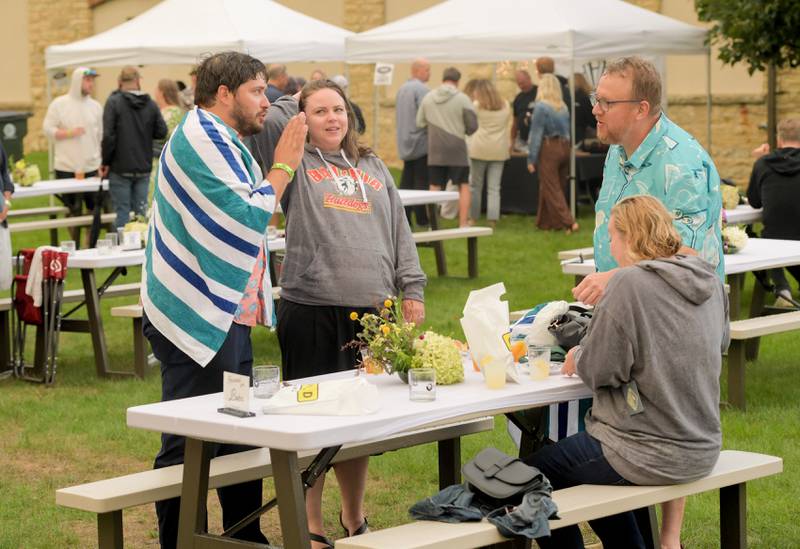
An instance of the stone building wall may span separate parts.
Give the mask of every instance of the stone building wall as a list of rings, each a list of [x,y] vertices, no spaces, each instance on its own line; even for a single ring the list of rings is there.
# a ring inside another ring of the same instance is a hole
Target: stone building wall
[[[93,35],[92,15],[89,0],[28,0],[28,36],[30,51],[31,102],[33,115],[28,121],[28,131],[24,145],[26,151],[45,150],[49,147],[41,127],[47,107],[46,86],[46,72],[44,66],[44,53],[47,46],[72,42]]]

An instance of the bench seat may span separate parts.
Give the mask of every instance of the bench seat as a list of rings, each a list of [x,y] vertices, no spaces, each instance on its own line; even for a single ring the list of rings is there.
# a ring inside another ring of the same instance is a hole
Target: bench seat
[[[437,267],[437,272],[439,276],[447,276],[447,271],[446,262],[442,242],[449,240],[466,238],[468,249],[468,274],[470,278],[474,278],[478,276],[477,242],[477,237],[490,236],[493,234],[493,228],[487,227],[471,226],[473,227],[466,227],[425,231],[416,232],[412,233],[414,240],[417,245],[430,245],[435,248]]]
[[[70,210],[63,206],[48,206],[46,207],[41,207],[22,209],[11,209],[8,213],[8,218],[13,219],[23,217],[29,217],[45,215],[50,216],[55,216],[67,214]]]
[[[20,232],[26,232],[49,229],[53,229],[86,226],[91,226],[93,221],[93,215],[79,216],[20,222],[9,224],[9,232],[13,233]],[[101,215],[101,224],[112,223],[116,218],[116,213],[105,213]]]
[[[745,386],[745,365],[747,357],[747,346],[749,340],[756,340],[762,336],[776,334],[800,329],[800,311],[789,312],[734,321],[730,322],[730,330],[731,342],[728,352],[728,402],[733,406],[742,410],[746,409]]]
[[[630,511],[686,496],[717,489],[721,490],[720,502],[722,547],[734,547],[736,536],[745,534],[744,489],[745,482],[783,472],[782,458],[761,454],[731,450],[724,450],[712,471],[707,477],[691,483],[669,486],[616,486],[582,485],[554,491],[553,498],[558,507],[560,519],[548,521],[552,530],[626,511]],[[485,545],[508,542],[490,522],[452,524],[429,521],[419,521],[336,541],[335,549],[444,549],[481,547]]]
[[[122,547],[122,511],[128,508],[180,496],[183,473],[183,464],[157,469],[60,489],[56,491],[56,504],[98,514],[98,544],[101,549]],[[334,463],[360,456],[396,450],[402,448],[494,430],[494,417],[484,417],[477,419],[395,435],[380,441],[344,446],[333,459]],[[269,449],[261,448],[213,459],[210,464],[209,489],[230,485],[252,480],[271,477],[272,471]],[[307,466],[316,454],[315,450],[299,453],[301,467]]]

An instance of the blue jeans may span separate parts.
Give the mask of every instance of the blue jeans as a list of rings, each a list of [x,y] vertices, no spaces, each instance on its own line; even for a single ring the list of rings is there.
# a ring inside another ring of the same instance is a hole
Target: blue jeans
[[[149,186],[149,175],[132,178],[122,176],[113,172],[109,172],[109,188],[113,204],[116,214],[115,227],[118,229],[122,228],[130,219],[130,212],[133,211],[137,215],[146,216],[147,210],[147,201]]]
[[[501,197],[500,199],[501,182],[504,165],[504,161],[489,161],[474,159],[470,159],[470,182],[471,196],[470,219],[477,220],[480,216],[484,181],[487,185],[487,220],[494,221],[499,220]]]
[[[550,480],[554,490],[585,484],[610,485],[632,485],[614,470],[603,455],[601,443],[586,432],[582,432],[561,440],[555,444],[547,446],[523,460],[527,463],[536,467]],[[590,525],[601,540],[604,547],[645,549],[645,544],[636,522],[633,512],[628,512],[590,521]],[[552,530],[550,537],[536,539],[541,549],[554,548],[584,548],[583,541],[578,525]]]

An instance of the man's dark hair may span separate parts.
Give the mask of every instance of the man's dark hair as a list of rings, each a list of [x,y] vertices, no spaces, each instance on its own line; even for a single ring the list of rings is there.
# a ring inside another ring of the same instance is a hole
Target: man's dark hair
[[[454,67],[449,67],[444,70],[443,75],[443,81],[459,82],[461,78],[461,74],[459,70]]]
[[[261,77],[266,83],[266,68],[262,62],[246,54],[231,51],[215,54],[202,61],[197,70],[197,82],[195,92],[195,104],[201,107],[213,107],[216,101],[216,94],[219,86],[225,85],[231,93],[235,93],[239,86],[250,80]]]

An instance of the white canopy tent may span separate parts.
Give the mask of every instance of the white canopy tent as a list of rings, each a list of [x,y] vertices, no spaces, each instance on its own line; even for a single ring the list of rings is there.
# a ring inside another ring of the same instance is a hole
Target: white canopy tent
[[[661,56],[668,54],[703,54],[707,56],[708,144],[710,148],[710,50],[705,44],[706,30],[618,0],[447,0],[430,8],[396,21],[346,38],[347,63],[404,62],[422,56],[433,62],[488,62],[524,60],[545,56],[570,64],[570,84],[573,108],[572,119],[574,125],[574,83],[572,78],[576,63],[628,55]],[[573,177],[572,207],[574,213],[574,181]],[[573,154],[571,173],[575,173]]]
[[[271,0],[164,0],[152,8],[136,17],[109,30],[73,43],[47,47],[45,53],[45,62],[47,70],[81,65],[94,66],[107,66],[151,64],[195,64],[203,53],[231,50],[247,53],[261,60],[281,62],[318,61],[343,61],[345,39],[354,33],[297,12]]]

